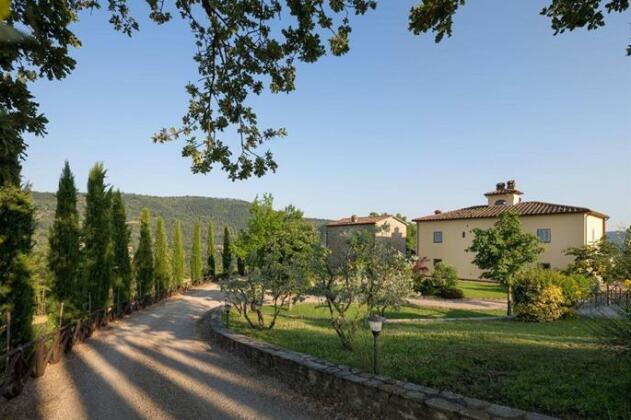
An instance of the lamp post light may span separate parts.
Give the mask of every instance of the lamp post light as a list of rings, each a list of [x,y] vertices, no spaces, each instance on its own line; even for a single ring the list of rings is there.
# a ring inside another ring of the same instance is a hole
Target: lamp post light
[[[224,302],[225,320],[226,324],[226,328],[229,328],[230,313],[232,306],[233,305],[226,300]]]
[[[385,318],[374,314],[369,316],[368,321],[371,331],[373,335],[373,374],[379,374],[378,345],[378,337],[381,332]]]

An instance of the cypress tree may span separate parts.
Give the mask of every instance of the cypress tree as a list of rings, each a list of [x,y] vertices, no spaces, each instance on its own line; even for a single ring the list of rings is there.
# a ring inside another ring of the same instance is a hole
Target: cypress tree
[[[113,250],[111,240],[111,192],[106,189],[105,181],[106,171],[101,163],[97,163],[91,170],[89,174],[86,198],[86,204],[83,231],[83,259],[85,267],[82,289],[88,292],[83,294],[84,299],[91,299],[91,310],[101,309],[107,305],[113,278]]]
[[[172,260],[173,276],[174,284],[178,287],[182,285],[183,280],[184,276],[185,256],[184,244],[182,238],[181,223],[179,220],[175,220],[175,225],[173,239],[173,256]]]
[[[112,197],[112,236],[114,267],[114,298],[117,305],[129,302],[131,297],[132,271],[129,250],[130,231],[127,225],[125,206],[120,191],[115,191]]]
[[[208,227],[207,245],[206,278],[214,279],[216,275],[215,247],[214,238],[214,228],[212,222],[209,222]]]
[[[237,272],[238,272],[240,276],[245,276],[246,268],[244,259],[241,257],[237,257]]]
[[[191,265],[191,279],[193,284],[198,284],[202,277],[202,273],[201,240],[201,228],[199,222],[196,222],[194,226],[193,244],[192,248]]]
[[[168,240],[165,228],[163,217],[157,217],[154,248],[155,252],[154,259],[154,277],[155,281],[156,295],[160,297],[164,293],[171,287],[171,278],[172,272],[168,244]]]
[[[68,162],[66,161],[60,178],[56,196],[57,202],[54,221],[49,234],[49,243],[48,266],[53,278],[52,290],[57,299],[67,305],[68,313],[72,315],[73,309],[79,309],[82,303],[76,288],[79,283],[81,255],[80,246],[80,237],[81,233],[77,208],[77,191],[73,175]]]
[[[151,217],[149,209],[143,208],[141,212],[139,245],[134,257],[134,264],[136,279],[136,291],[138,299],[143,299],[152,294],[154,286],[154,264],[152,246],[150,222]]]
[[[30,191],[23,189],[17,185],[5,185],[0,188],[0,310],[4,313],[11,312],[11,347],[30,341],[32,337],[33,295],[32,278],[30,269],[29,256],[32,246],[32,236],[35,228],[34,213]]]
[[[227,226],[225,226],[224,230],[223,247],[222,260],[223,268],[223,273],[226,275],[231,275],[232,271],[233,258],[231,246],[230,234],[229,230]]]
[[[11,313],[12,347],[28,341],[32,338],[33,294],[32,278],[30,266],[30,256],[33,244],[32,238],[35,228],[34,213],[31,192],[20,185],[21,160],[25,155],[26,144],[22,136],[27,131],[43,133],[43,122],[46,120],[31,107],[32,102],[13,99],[3,87],[0,110],[0,171],[0,311]],[[25,107],[30,108],[31,112],[21,112]],[[18,88],[14,92],[24,92]]]

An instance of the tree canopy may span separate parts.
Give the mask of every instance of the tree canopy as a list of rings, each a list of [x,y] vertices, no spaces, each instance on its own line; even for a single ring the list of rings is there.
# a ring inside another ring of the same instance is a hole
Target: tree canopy
[[[186,21],[193,36],[196,51],[193,56],[199,75],[185,86],[190,101],[179,126],[159,129],[152,139],[159,143],[181,139],[184,143],[182,155],[191,159],[193,172],[206,173],[217,167],[226,172],[231,179],[243,179],[277,170],[277,165],[270,150],[260,151],[263,144],[287,134],[284,128],[261,128],[255,109],[248,104],[253,96],[260,95],[266,88],[273,93],[288,93],[294,91],[298,62],[314,63],[328,52],[338,57],[350,50],[351,15],[363,15],[377,7],[377,0],[316,0],[308,1],[278,0],[182,0],[171,4],[154,0],[145,0],[149,18],[158,25],[167,24],[176,16]],[[29,38],[17,42],[1,39],[0,67],[5,74],[0,83],[0,146],[8,152],[0,168],[0,178],[19,179],[20,160],[25,154],[24,134],[45,135],[47,122],[28,86],[39,78],[62,79],[72,72],[77,64],[69,51],[82,45],[72,28],[82,13],[103,6],[104,0],[46,2],[36,3],[29,0],[14,0],[6,23],[25,30]],[[629,7],[629,0],[549,0],[550,4],[539,12],[550,19],[554,35],[580,28],[592,30],[605,26],[605,14],[625,12]],[[466,0],[422,0],[410,9],[409,30],[416,35],[432,32],[436,43],[452,35],[453,19]],[[108,0],[107,6],[113,28],[129,36],[141,28],[138,21],[131,13],[128,0]]]

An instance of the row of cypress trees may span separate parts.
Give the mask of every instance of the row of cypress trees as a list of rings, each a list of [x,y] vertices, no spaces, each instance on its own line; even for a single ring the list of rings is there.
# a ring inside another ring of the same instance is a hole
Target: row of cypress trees
[[[152,241],[150,210],[143,209],[140,222],[140,239],[133,260],[130,256],[130,234],[122,194],[106,185],[106,169],[99,162],[89,172],[84,219],[81,224],[77,206],[78,194],[73,173],[66,161],[59,180],[54,222],[50,229],[47,263],[52,279],[52,290],[55,301],[64,302],[64,318],[69,319],[86,311],[153,295],[158,295],[183,284],[185,276],[185,255],[181,223],[175,220],[173,236],[173,248],[169,247],[164,220],[158,217],[156,221],[155,241]],[[35,226],[34,211],[30,191],[19,184],[19,164],[14,171],[0,172],[0,313],[11,313],[11,347],[27,342],[33,337],[32,319],[34,310],[33,275],[31,256]],[[198,223],[195,227],[193,252],[190,263],[192,283],[198,283],[204,278],[215,278],[217,274],[213,226],[209,223],[206,260],[203,265],[201,254],[201,227]],[[229,232],[226,227],[222,260],[226,273],[232,272],[232,254]]]
[[[68,305],[67,317],[71,317],[82,311],[104,307],[110,303],[117,304],[129,302],[132,298],[147,299],[152,296],[161,297],[168,292],[183,285],[185,273],[185,254],[181,223],[177,219],[174,224],[173,247],[169,245],[164,219],[157,216],[155,230],[152,234],[150,209],[143,209],[140,216],[140,232],[138,245],[132,261],[130,257],[130,232],[121,193],[110,188],[105,183],[106,171],[100,162],[91,169],[88,180],[84,220],[81,226],[77,205],[77,190],[70,166],[66,161],[59,181],[55,219],[49,235],[48,265],[53,277],[53,292],[57,300]],[[192,253],[190,262],[191,282],[196,285],[205,278],[216,278],[214,231],[212,223],[208,225],[206,264],[202,264],[201,226],[197,222],[194,228]],[[225,227],[223,267],[232,267],[232,253],[228,228]]]
[[[110,188],[105,183],[106,171],[101,163],[97,163],[90,171],[88,179],[84,220],[81,226],[77,206],[77,190],[74,177],[68,163],[66,161],[59,181],[55,218],[49,233],[48,267],[52,275],[52,289],[57,300],[65,303],[67,317],[72,317],[83,311],[104,307],[110,302],[112,290],[117,303],[129,301],[131,290],[132,267],[128,251],[130,235],[126,220],[126,215],[121,193]]]

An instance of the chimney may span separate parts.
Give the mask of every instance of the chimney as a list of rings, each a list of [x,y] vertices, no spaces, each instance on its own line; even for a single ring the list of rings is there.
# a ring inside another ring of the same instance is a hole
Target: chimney
[[[352,215],[351,218],[351,222],[355,223],[356,221],[357,223],[357,215]]]
[[[515,180],[508,180],[506,183],[500,182],[496,184],[496,190],[485,194],[488,200],[488,206],[505,205],[513,205],[518,204],[521,200],[520,195],[522,195],[522,192],[516,189],[516,184]]]

